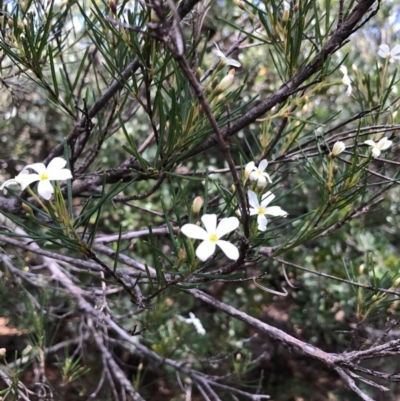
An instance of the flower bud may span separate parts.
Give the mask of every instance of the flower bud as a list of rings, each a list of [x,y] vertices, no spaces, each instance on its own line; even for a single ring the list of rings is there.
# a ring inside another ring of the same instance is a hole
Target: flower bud
[[[194,199],[192,206],[192,210],[193,214],[198,215],[204,203],[204,201],[202,197],[198,196]]]
[[[330,157],[333,158],[337,156],[345,150],[346,146],[343,142],[339,141],[333,145],[332,152],[330,153]]]
[[[240,0],[233,0],[233,3],[238,7],[243,10],[245,10],[245,4]]]
[[[0,348],[0,357],[5,357],[6,355],[6,348]]]
[[[228,75],[225,76],[216,87],[213,92],[216,95],[218,95],[225,91],[233,84],[235,72],[235,69],[231,69],[228,74]]]
[[[199,67],[196,69],[196,73],[195,74],[197,79],[200,80],[203,73],[202,69]]]
[[[282,16],[282,22],[286,23],[289,20],[290,10],[286,9],[284,9]]]
[[[155,9],[151,9],[150,18],[151,22],[157,23],[158,21],[159,23],[159,19],[157,13],[153,10]]]
[[[187,254],[186,255],[186,250],[184,248],[180,248],[179,253],[179,260],[182,261],[186,260]]]
[[[214,89],[218,86],[219,82],[218,78],[216,77],[215,77],[212,82],[211,85],[212,89]]]
[[[108,4],[111,12],[115,15],[117,14],[117,8],[116,4],[114,0],[109,0]]]

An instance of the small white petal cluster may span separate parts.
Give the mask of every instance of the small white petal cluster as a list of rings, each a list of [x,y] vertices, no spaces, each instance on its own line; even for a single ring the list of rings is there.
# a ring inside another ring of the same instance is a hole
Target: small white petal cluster
[[[258,167],[256,167],[254,162],[253,161],[248,163],[245,168],[245,175],[246,179],[250,178],[251,181],[255,181],[257,182],[257,186],[260,187],[264,188],[266,186],[267,182],[272,183],[272,181],[269,175],[269,174],[264,171],[267,168],[268,164],[267,160],[264,159],[260,162]]]
[[[179,320],[184,322],[187,324],[192,324],[196,330],[198,334],[203,335],[207,334],[200,320],[191,312],[189,312],[189,314],[190,318],[185,318],[179,315],[177,316]]]
[[[340,68],[340,70],[343,74],[342,83],[346,85],[347,86],[347,90],[346,92],[347,96],[350,96],[352,92],[352,88],[351,81],[348,75],[348,71],[346,66],[342,65]]]
[[[382,151],[387,149],[392,145],[392,141],[385,137],[381,139],[377,143],[372,140],[368,140],[364,142],[366,144],[370,146],[371,146],[372,156],[375,158],[379,157],[381,152]]]
[[[267,215],[277,217],[285,217],[289,214],[282,209],[278,206],[267,206],[272,202],[275,197],[270,191],[266,192],[262,197],[261,204],[259,201],[257,196],[255,192],[248,190],[248,196],[250,207],[250,216],[256,215],[257,217],[258,229],[261,231],[266,231],[268,221],[266,217]]]
[[[395,45],[391,51],[389,47],[387,44],[381,44],[379,47],[378,56],[385,58],[391,63],[392,63],[396,60],[400,60],[400,45]]]
[[[217,226],[217,215],[213,214],[206,214],[201,217],[201,221],[203,222],[205,229],[202,228],[194,224],[186,224],[181,227],[181,232],[189,238],[202,240],[202,243],[196,248],[196,255],[201,261],[205,261],[214,254],[217,245],[230,260],[237,260],[239,257],[239,252],[236,246],[227,241],[220,239],[225,235],[235,230],[239,227],[239,221],[236,217],[222,218]]]
[[[72,175],[69,169],[64,168],[67,163],[62,157],[57,157],[52,159],[47,167],[42,163],[36,163],[28,165],[13,179],[7,180],[0,188],[2,190],[6,193],[6,189],[8,186],[16,184],[20,186],[22,191],[31,184],[38,181],[38,193],[43,199],[49,200],[54,192],[54,189],[50,181],[58,181],[71,179]],[[29,172],[29,169],[34,171],[34,173]]]
[[[237,68],[241,67],[241,63],[235,59],[227,58],[224,54],[220,49],[216,43],[214,42],[215,45],[217,49],[215,52],[218,57],[225,62],[226,65],[229,65]]]

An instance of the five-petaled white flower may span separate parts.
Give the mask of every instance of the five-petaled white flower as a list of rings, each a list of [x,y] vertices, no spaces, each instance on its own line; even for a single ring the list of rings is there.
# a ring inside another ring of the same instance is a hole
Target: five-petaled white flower
[[[263,195],[262,200],[260,205],[256,193],[252,191],[248,191],[248,197],[250,206],[250,215],[257,215],[258,230],[262,231],[266,231],[268,221],[265,216],[268,215],[276,217],[278,216],[285,217],[289,214],[278,206],[272,206],[268,207],[269,203],[276,197],[269,191]]]
[[[341,153],[345,150],[346,146],[343,141],[338,141],[333,145],[332,152],[332,156],[335,157]]]
[[[258,168],[256,167],[254,162],[250,162],[246,165],[245,170],[245,177],[249,177],[251,181],[257,181],[257,186],[261,187],[265,187],[268,179],[269,183],[273,182],[272,181],[268,173],[264,172],[268,164],[267,160],[263,159],[259,164]]]
[[[388,149],[391,145],[392,141],[387,139],[385,136],[384,138],[380,139],[377,143],[372,140],[368,140],[364,142],[366,144],[372,147],[372,156],[375,158],[380,156],[381,151]]]
[[[50,181],[55,180],[66,180],[72,178],[71,170],[64,168],[67,163],[62,157],[57,157],[52,159],[47,167],[42,163],[36,163],[26,166],[23,170],[32,169],[37,173],[19,175],[21,178],[21,189],[24,190],[29,185],[39,180],[38,189],[38,194],[46,200],[50,199],[54,191],[54,189]]]
[[[388,59],[390,63],[393,63],[395,59],[396,60],[400,60],[400,45],[395,45],[393,49],[391,51],[387,44],[381,44],[379,47],[378,55],[381,57]]]
[[[221,240],[220,238],[232,231],[236,230],[239,226],[239,221],[236,217],[222,218],[217,227],[217,215],[213,214],[206,214],[201,217],[201,220],[205,226],[205,230],[202,228],[194,224],[186,224],[181,228],[181,232],[189,238],[203,240],[203,242],[196,248],[196,256],[202,261],[207,260],[215,251],[217,244],[229,259],[236,260],[239,258],[239,252],[236,246],[227,241]]]
[[[237,68],[241,67],[241,63],[235,59],[227,58],[224,54],[220,49],[216,43],[214,42],[215,45],[217,49],[215,52],[216,53],[218,57],[220,57],[222,61],[224,61],[226,65],[229,65]]]
[[[8,180],[1,185],[0,190],[3,191],[6,195],[7,191],[7,187],[11,185],[17,185],[21,186],[22,184],[23,179],[29,174],[29,172],[23,169],[16,177]]]
[[[350,96],[352,92],[351,80],[350,79],[348,75],[348,71],[346,66],[342,65],[340,68],[340,70],[343,74],[342,83],[346,85],[347,85],[347,90],[346,92],[347,96]]]

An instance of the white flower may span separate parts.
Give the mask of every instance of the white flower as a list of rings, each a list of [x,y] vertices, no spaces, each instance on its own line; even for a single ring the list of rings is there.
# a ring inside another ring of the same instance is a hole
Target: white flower
[[[179,320],[184,322],[187,324],[193,324],[198,334],[203,335],[207,334],[200,320],[191,312],[189,312],[189,314],[190,318],[185,318],[179,315],[177,316]]]
[[[241,68],[241,63],[235,59],[227,58],[224,54],[219,48],[217,44],[214,42],[215,45],[217,49],[215,52],[217,55],[219,57],[224,61],[226,65],[228,65],[239,68],[240,66]]]
[[[332,150],[332,155],[335,157],[341,153],[345,150],[346,146],[343,142],[339,141],[334,143]]]
[[[17,185],[21,186],[23,180],[25,176],[29,174],[29,172],[25,170],[22,170],[15,178],[11,179],[10,179],[5,182],[0,186],[0,190],[4,192],[5,195],[7,192],[7,187],[11,185]]]
[[[266,168],[268,164],[267,160],[263,159],[259,164],[258,168],[254,166],[254,162],[251,162],[247,164],[245,171],[247,171],[251,168],[253,169],[251,170],[249,178],[253,181],[257,181],[257,186],[261,187],[265,187],[268,179],[269,183],[273,182],[272,181],[269,175],[265,172],[264,171]]]
[[[221,240],[220,238],[232,231],[236,230],[239,226],[239,221],[236,217],[222,218],[217,227],[217,215],[213,214],[204,214],[201,219],[205,227],[205,230],[202,228],[194,224],[185,224],[181,229],[182,233],[188,237],[194,239],[199,239],[204,241],[196,248],[196,256],[202,261],[207,260],[215,251],[217,244],[229,259],[236,260],[239,258],[239,251],[234,245],[227,241]]]
[[[391,51],[387,44],[381,44],[379,47],[378,56],[388,59],[391,64],[395,61],[393,60],[400,60],[400,45],[396,45]]]
[[[352,92],[351,80],[350,79],[348,75],[348,71],[346,66],[342,65],[340,68],[340,70],[343,74],[342,83],[346,85],[347,85],[347,90],[346,92],[347,96],[350,96]]]
[[[62,157],[57,157],[50,161],[47,167],[42,163],[35,163],[27,166],[23,169],[33,169],[36,173],[27,174],[22,177],[21,184],[21,188],[23,191],[26,187],[34,182],[39,181],[38,188],[38,192],[40,196],[47,200],[49,200],[54,192],[54,188],[50,182],[52,180],[66,180],[72,178],[71,170],[63,168],[67,163]]]
[[[262,231],[266,231],[268,221],[265,215],[286,217],[287,213],[278,206],[274,206],[268,207],[269,203],[276,197],[269,191],[263,195],[262,200],[260,205],[256,193],[252,191],[248,191],[249,204],[251,205],[250,211],[250,215],[257,215],[258,230]]]
[[[372,147],[372,156],[375,158],[380,156],[381,151],[388,149],[391,145],[392,141],[387,139],[385,136],[384,138],[380,139],[378,143],[373,142],[375,141],[369,140],[365,141],[364,143]]]

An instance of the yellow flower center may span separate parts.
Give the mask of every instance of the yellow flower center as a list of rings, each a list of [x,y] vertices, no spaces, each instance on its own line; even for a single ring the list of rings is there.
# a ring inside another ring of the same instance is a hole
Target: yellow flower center
[[[258,214],[261,215],[265,215],[265,209],[263,207],[259,207],[258,210]]]
[[[262,171],[258,169],[257,171],[257,175],[259,176],[263,176],[263,171]]]
[[[44,172],[40,174],[40,181],[44,181],[48,180],[48,176],[47,172]]]
[[[213,233],[215,234],[211,234],[209,238],[210,241],[216,243],[218,241],[218,237],[217,234]]]

